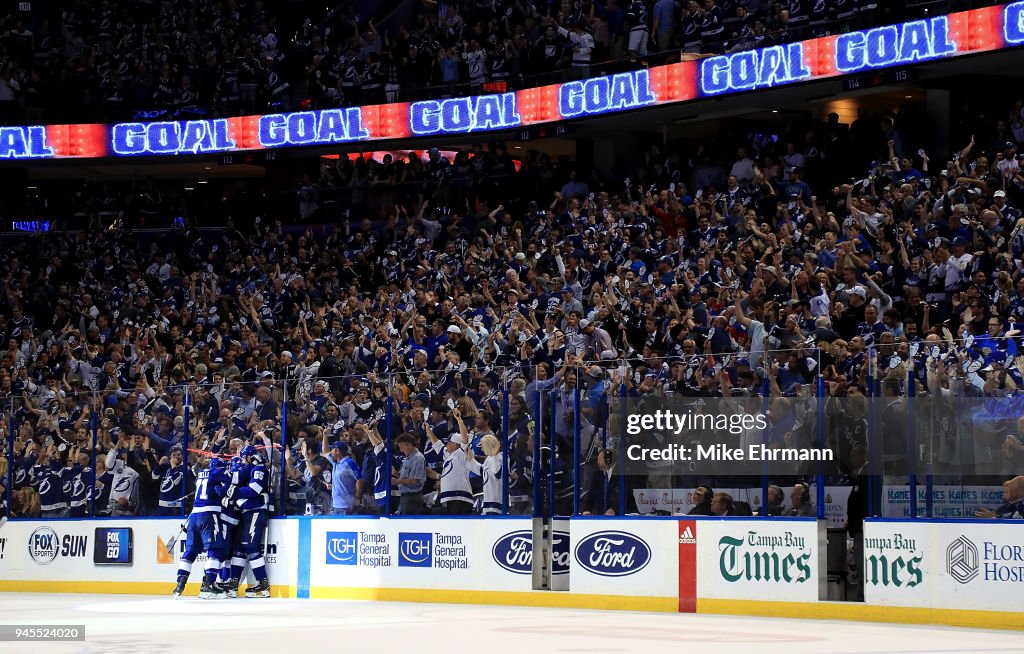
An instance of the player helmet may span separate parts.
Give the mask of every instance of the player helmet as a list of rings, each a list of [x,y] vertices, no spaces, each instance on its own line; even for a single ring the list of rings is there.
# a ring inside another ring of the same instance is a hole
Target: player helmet
[[[219,470],[223,470],[226,466],[226,462],[222,459],[218,457],[216,457],[210,460],[209,469],[212,471]]]
[[[244,459],[253,456],[257,454],[257,450],[253,445],[248,445],[239,450],[239,456]]]

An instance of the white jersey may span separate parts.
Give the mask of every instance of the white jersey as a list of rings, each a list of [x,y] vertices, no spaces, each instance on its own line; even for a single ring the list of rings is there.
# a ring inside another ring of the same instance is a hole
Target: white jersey
[[[470,471],[482,477],[483,481],[483,514],[501,514],[503,510],[502,493],[502,457],[500,453],[487,457],[482,465],[474,458],[469,458],[468,467]]]
[[[473,496],[469,478],[469,470],[466,451],[461,448],[453,452],[448,452],[443,443],[438,440],[433,445],[434,452],[440,454],[443,450],[443,466],[441,480],[440,502],[444,504],[453,501],[473,502]]]
[[[486,54],[482,49],[475,51],[463,53],[462,58],[467,63],[469,77],[472,83],[480,83],[486,80],[486,65],[487,63]]]
[[[111,471],[113,476],[109,500],[112,507],[118,505],[118,500],[122,497],[126,498],[129,507],[135,507],[138,502],[139,473],[117,457],[117,449],[111,449],[108,453],[106,461],[107,469]]]
[[[297,371],[299,392],[305,398],[313,395],[313,384],[317,379],[319,372],[320,362],[316,361],[307,366],[299,365]]]

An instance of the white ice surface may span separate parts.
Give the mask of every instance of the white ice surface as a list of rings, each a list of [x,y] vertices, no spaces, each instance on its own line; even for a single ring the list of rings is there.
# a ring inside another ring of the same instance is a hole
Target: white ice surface
[[[1024,635],[1019,632],[973,630],[925,626],[766,618],[513,607],[271,599],[206,600],[147,596],[0,593],[0,624],[85,624],[86,642],[72,643],[0,642],[0,654],[56,652],[79,654],[106,652],[113,654],[188,652],[304,654],[362,653],[412,654],[474,652],[486,654],[606,653],[677,654],[1024,654]]]

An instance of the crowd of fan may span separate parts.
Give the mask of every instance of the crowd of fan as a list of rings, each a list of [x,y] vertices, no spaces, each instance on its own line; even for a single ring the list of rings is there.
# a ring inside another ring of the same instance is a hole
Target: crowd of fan
[[[1019,471],[1024,453],[1017,397],[1024,384],[1019,325],[1024,319],[1024,180],[1017,148],[1024,118],[1019,103],[984,136],[947,157],[919,148],[897,121],[866,117],[847,127],[834,118],[805,133],[796,125],[778,141],[756,134],[728,160],[652,149],[644,161],[610,182],[584,179],[564,168],[561,188],[544,198],[533,183],[494,185],[487,175],[521,181],[533,168],[516,170],[501,144],[448,160],[432,149],[423,161],[339,162],[338,170],[361,165],[379,180],[415,179],[420,197],[395,199],[382,221],[334,213],[331,224],[292,230],[278,220],[252,216],[214,232],[185,226],[154,236],[117,230],[42,234],[11,241],[0,256],[0,371],[5,459],[14,480],[11,509],[15,515],[178,513],[190,482],[188,465],[252,442],[269,450],[290,512],[377,511],[374,475],[382,438],[391,431],[394,487],[433,506],[443,448],[466,425],[469,464],[495,456],[494,443],[507,449],[510,510],[528,512],[532,496],[533,433],[545,434],[541,460],[555,447],[558,510],[572,508],[574,452],[585,469],[583,511],[616,511],[625,498],[615,497],[615,432],[605,431],[609,399],[675,396],[705,398],[755,395],[767,378],[773,399],[811,398],[816,375],[824,375],[830,397],[858,399],[866,395],[870,352],[885,398],[902,394],[912,370],[919,395],[999,399],[1008,410],[989,410],[992,426],[969,431],[981,454],[955,453],[948,472]],[[829,427],[848,464],[835,474],[858,475],[865,461],[864,421],[850,419]],[[873,159],[865,176],[847,182],[844,167],[862,157]],[[651,479],[631,479],[631,489],[679,483],[651,472]],[[774,426],[772,442],[790,444],[797,431]],[[527,196],[498,204],[503,188],[526,189]],[[575,423],[582,426],[583,451],[571,447]],[[1019,498],[1010,496],[1001,516],[1020,511]],[[572,397],[576,387],[585,390],[579,416]],[[95,459],[96,495],[89,495]]]
[[[286,11],[256,0],[171,2],[111,0],[73,0],[28,13],[12,11],[0,20],[0,117],[38,122],[202,117],[315,107],[380,103],[480,89],[484,82],[506,83],[511,88],[558,80],[538,76],[562,69],[574,77],[588,74],[592,63],[636,61],[652,53],[716,53],[748,49],[903,19],[912,3],[882,3],[871,0],[808,1],[804,0],[577,0],[558,3],[536,0],[432,0],[417,4],[407,19],[389,29],[377,28],[367,11],[376,8],[387,17],[393,4],[340,3],[324,11],[319,3],[287,3]],[[974,0],[948,3],[953,10],[992,3]],[[62,100],[69,96],[80,99],[72,106]]]

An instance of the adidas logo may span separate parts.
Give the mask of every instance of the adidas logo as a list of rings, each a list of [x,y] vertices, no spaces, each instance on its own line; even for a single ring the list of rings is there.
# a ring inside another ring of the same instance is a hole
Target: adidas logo
[[[693,532],[690,526],[686,526],[684,530],[679,539],[679,544],[689,544],[694,545],[696,544],[696,540],[693,534]]]

